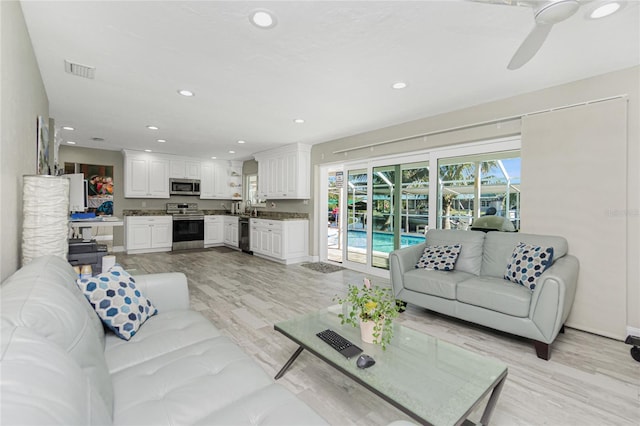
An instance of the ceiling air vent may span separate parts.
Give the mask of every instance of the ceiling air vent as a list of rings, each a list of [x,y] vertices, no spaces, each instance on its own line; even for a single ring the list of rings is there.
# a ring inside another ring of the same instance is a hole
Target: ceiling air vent
[[[94,79],[95,71],[95,67],[88,66],[72,62],[65,60],[65,72],[78,76],[90,79]]]

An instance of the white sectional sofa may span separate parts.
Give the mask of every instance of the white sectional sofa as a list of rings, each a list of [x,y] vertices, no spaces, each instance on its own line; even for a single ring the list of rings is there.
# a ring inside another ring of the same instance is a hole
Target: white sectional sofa
[[[64,259],[48,256],[33,261],[2,283],[0,290],[2,327],[0,360],[1,376],[0,424],[65,425],[185,425],[189,424],[226,425],[313,425],[326,424],[322,417],[285,388],[277,384],[246,354],[199,313],[190,310],[186,277],[179,273],[143,275],[135,277],[138,288],[153,302],[159,313],[149,318],[129,341],[122,340],[110,331],[105,332],[101,322],[77,285],[74,271]]]

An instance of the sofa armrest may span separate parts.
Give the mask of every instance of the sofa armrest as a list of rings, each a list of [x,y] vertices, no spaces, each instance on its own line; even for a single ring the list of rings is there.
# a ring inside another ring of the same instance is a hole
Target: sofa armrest
[[[396,297],[403,288],[403,276],[406,271],[414,269],[424,250],[426,243],[422,243],[391,252],[389,256],[391,284]]]
[[[163,312],[177,310],[184,310],[189,309],[189,294],[186,276],[182,273],[159,273],[155,274],[139,275],[133,277],[141,291],[155,306],[159,312]]]
[[[530,317],[540,330],[550,343],[554,340],[570,313],[575,297],[579,267],[579,261],[573,256],[567,255],[554,262],[552,266],[541,275],[532,296],[530,312]]]

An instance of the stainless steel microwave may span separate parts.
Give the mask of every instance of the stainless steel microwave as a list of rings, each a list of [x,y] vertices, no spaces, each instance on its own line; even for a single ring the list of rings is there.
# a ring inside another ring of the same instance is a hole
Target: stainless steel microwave
[[[170,178],[170,184],[169,191],[171,195],[200,195],[200,180],[194,179],[180,179]]]

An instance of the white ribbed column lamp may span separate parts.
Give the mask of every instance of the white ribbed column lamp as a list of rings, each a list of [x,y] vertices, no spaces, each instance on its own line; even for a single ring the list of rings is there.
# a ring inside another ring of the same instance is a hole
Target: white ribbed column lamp
[[[24,175],[23,180],[23,224],[22,247],[22,266],[26,265],[35,258],[51,254],[67,259],[69,227],[69,182],[68,178],[45,175]]]

